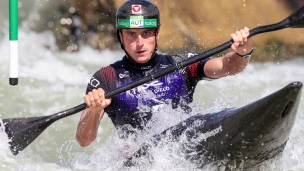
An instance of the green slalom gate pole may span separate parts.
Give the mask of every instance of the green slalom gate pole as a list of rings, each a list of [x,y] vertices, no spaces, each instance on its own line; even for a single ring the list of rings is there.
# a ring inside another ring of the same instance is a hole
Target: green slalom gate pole
[[[10,50],[10,66],[9,81],[10,85],[17,85],[18,83],[18,0],[9,0],[9,30]]]

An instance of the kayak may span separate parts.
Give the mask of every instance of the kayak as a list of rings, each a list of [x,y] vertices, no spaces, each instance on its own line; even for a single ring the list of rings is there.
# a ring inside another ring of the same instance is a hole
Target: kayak
[[[180,136],[187,137],[187,141],[182,145],[185,158],[201,167],[207,164],[213,163],[219,165],[223,165],[228,168],[232,166],[239,168],[252,168],[257,166],[267,160],[272,159],[278,156],[282,153],[287,142],[294,124],[301,96],[302,82],[294,82],[281,89],[265,97],[244,106],[236,108],[224,109],[222,111],[205,114],[200,114],[193,116],[178,124],[165,130],[160,134],[156,135],[149,141],[143,144],[139,150],[126,160],[125,166],[134,166],[137,158],[149,155],[149,149],[160,144],[160,141],[173,142],[180,142]]]

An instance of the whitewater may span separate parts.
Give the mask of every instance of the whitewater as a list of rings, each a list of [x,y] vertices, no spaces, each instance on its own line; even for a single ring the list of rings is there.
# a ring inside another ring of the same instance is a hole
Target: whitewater
[[[107,50],[99,51],[86,46],[79,47],[79,51],[72,53],[57,50],[55,43],[55,38],[52,33],[47,31],[39,33],[25,29],[30,26],[40,28],[43,22],[36,23],[32,21],[43,21],[51,16],[47,14],[39,14],[38,12],[41,7],[47,6],[51,8],[58,1],[41,0],[19,1],[20,14],[19,45],[19,83],[16,87],[9,85],[9,58],[8,15],[8,1],[3,1],[0,6],[0,110],[0,120],[6,118],[44,116],[68,109],[83,103],[83,98],[87,84],[93,73],[101,67],[106,66],[117,60],[121,59],[124,53],[120,51],[113,51]],[[155,160],[152,164],[144,160],[138,160],[139,166],[128,168],[123,168],[124,157],[130,155],[129,151],[136,150],[140,144],[155,134],[187,118],[183,112],[172,112],[168,107],[155,114],[159,118],[151,131],[141,135],[142,139],[138,142],[134,142],[131,137],[125,141],[121,140],[109,118],[105,116],[101,122],[97,138],[90,146],[84,148],[79,146],[75,139],[76,127],[80,117],[80,113],[57,121],[50,126],[32,143],[26,149],[16,156],[12,155],[9,149],[9,140],[4,132],[3,127],[0,126],[0,171],[72,171],[121,170],[149,170],[153,171],[166,170],[178,171],[191,170],[225,170],[225,168],[217,168],[210,165],[203,168],[197,169],[195,165],[184,160],[179,154],[179,143],[173,144],[152,149],[152,153]],[[238,107],[254,101],[271,93],[294,81],[300,81],[304,83],[304,54],[300,57],[295,57],[291,60],[287,61],[282,60],[263,63],[250,62],[246,70],[238,75],[212,81],[201,81],[195,91],[193,107],[195,112],[206,113],[229,107]],[[294,127],[281,158],[268,161],[255,170],[286,171],[297,171],[304,170],[304,134],[302,126],[304,125],[304,96],[302,91],[302,96]]]
[[[15,86],[9,85],[9,40],[6,30],[0,40],[0,108],[0,119],[20,117],[43,116],[59,112],[83,103],[83,98],[88,81],[95,71],[102,67],[122,58],[124,52],[107,50],[98,51],[86,46],[80,47],[79,51],[73,53],[58,51],[55,44],[55,39],[50,32],[38,33],[19,29],[19,84]],[[127,170],[121,165],[130,150],[135,150],[142,142],[135,143],[131,139],[126,141],[119,139],[116,131],[108,116],[104,117],[100,125],[97,140],[87,147],[80,147],[75,140],[75,133],[80,113],[60,120],[50,126],[29,146],[17,156],[13,156],[9,150],[8,145],[9,141],[0,127],[0,170],[9,171],[22,170],[44,170],[48,171],[57,170]],[[197,112],[206,113],[228,107],[238,107],[254,101],[271,93],[294,81],[304,82],[304,57],[295,57],[288,61],[279,61],[263,63],[251,62],[245,70],[238,75],[212,81],[201,81],[196,89],[193,106]],[[303,93],[295,124],[288,142],[281,158],[265,162],[259,169],[264,170],[304,170],[304,149],[302,145],[304,141],[302,127],[304,120],[304,106]],[[178,156],[178,144],[173,144],[170,148],[166,147],[153,149],[155,162],[148,164],[144,161],[136,167],[128,169],[133,170],[195,170],[195,166]],[[175,113],[166,108],[156,114],[160,119],[149,133],[142,135],[144,140],[166,128],[173,125],[186,118],[183,112]],[[211,166],[206,166],[200,170],[216,170]]]

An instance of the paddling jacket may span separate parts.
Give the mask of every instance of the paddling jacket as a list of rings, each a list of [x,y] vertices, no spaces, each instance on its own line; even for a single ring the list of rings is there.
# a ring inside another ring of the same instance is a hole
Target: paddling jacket
[[[111,119],[114,125],[118,128],[123,125],[128,124],[135,128],[141,129],[151,119],[153,111],[157,111],[163,104],[172,104],[173,109],[180,107],[186,112],[191,111],[191,108],[186,105],[193,101],[193,93],[198,82],[203,79],[208,79],[204,73],[203,70],[205,63],[210,59],[205,59],[169,74],[117,95],[112,98],[112,102],[105,110],[105,111]],[[126,85],[139,79],[175,64],[180,61],[187,59],[191,55],[176,55],[172,56],[156,53],[148,63],[143,64],[139,64],[129,57],[124,56],[123,59],[114,63],[109,66],[102,68],[94,74],[89,83],[86,92],[87,93],[94,89],[101,88],[107,93],[119,87]]]

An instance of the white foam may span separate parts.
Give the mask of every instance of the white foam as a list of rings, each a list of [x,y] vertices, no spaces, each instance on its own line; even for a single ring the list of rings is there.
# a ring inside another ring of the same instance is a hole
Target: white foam
[[[67,109],[83,102],[83,95],[88,81],[95,71],[121,58],[123,54],[121,51],[114,52],[107,50],[100,52],[87,47],[82,47],[78,53],[56,52],[54,37],[48,32],[38,33],[25,31],[21,29],[19,33],[21,38],[19,47],[20,53],[20,81],[18,86],[13,87],[8,85],[8,37],[6,33],[0,41],[0,94],[1,118],[5,118],[47,115]],[[114,128],[109,118],[105,116],[101,123],[98,140],[88,147],[82,149],[75,141],[75,130],[80,115],[68,117],[53,124],[48,128],[28,147],[19,156],[12,156],[8,148],[8,140],[5,133],[0,133],[0,171],[2,166],[9,168],[16,168],[20,170],[38,170],[42,168],[46,170],[60,169],[65,170],[93,170],[97,169],[104,170],[119,170],[119,166],[123,161],[123,153],[120,148],[128,144],[130,149],[134,150],[153,135],[183,120],[188,117],[181,112],[173,111],[169,108],[164,108],[155,114],[155,121],[150,131],[142,135],[142,139],[136,143],[131,141],[125,142],[114,136],[110,136]],[[226,107],[233,107],[246,104],[272,92],[293,81],[304,81],[304,63],[302,58],[278,63],[250,63],[243,73],[234,76],[208,82],[204,80],[200,82],[195,93],[194,113],[205,113]],[[286,170],[290,169],[299,170],[303,167],[304,149],[302,145],[304,141],[302,129],[304,112],[303,97],[295,125],[283,155],[283,162],[272,161],[267,165],[273,170],[279,169]],[[190,163],[186,162],[180,157],[179,144],[170,144],[153,148],[152,152],[155,156],[156,161],[152,164],[147,164],[147,160],[139,160],[142,164],[130,170],[191,170],[194,166]]]
[[[9,148],[9,144],[10,140],[8,138],[7,134],[6,134],[4,125],[2,120],[0,118],[0,141],[1,139],[0,144],[0,153],[4,154],[8,154],[10,153]]]

